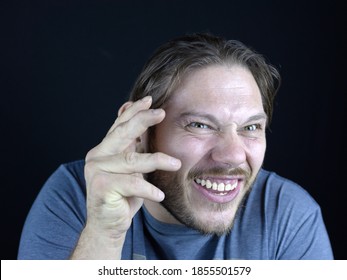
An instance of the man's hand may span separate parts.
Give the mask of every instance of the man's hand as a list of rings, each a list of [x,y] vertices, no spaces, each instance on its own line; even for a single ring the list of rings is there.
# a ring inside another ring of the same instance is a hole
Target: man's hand
[[[174,171],[178,170],[181,165],[179,160],[162,153],[139,153],[136,149],[136,141],[144,135],[149,127],[159,123],[166,117],[163,109],[150,109],[152,97],[146,97],[134,103],[129,102],[123,105],[119,112],[118,117],[106,136],[101,143],[90,151],[86,156],[85,175],[87,190],[87,219],[86,226],[81,235],[79,241],[71,258],[78,259],[120,259],[126,233],[130,226],[133,218],[142,205],[144,199],[160,202],[164,199],[164,194],[156,187],[145,180],[142,174],[157,170]]]

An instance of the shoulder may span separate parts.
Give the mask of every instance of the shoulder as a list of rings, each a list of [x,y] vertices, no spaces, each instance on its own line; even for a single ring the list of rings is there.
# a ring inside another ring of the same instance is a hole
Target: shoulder
[[[49,177],[36,198],[28,214],[22,233],[18,255],[18,259],[64,259],[68,258],[75,245],[84,226],[86,218],[85,189],[83,161],[74,162],[63,164]]]
[[[252,205],[257,205],[254,201],[258,201],[257,209],[262,215],[268,229],[272,229],[276,228],[276,232],[286,233],[287,238],[306,227],[306,231],[318,225],[323,228],[323,222],[321,212],[321,208],[311,195],[302,187],[296,183],[275,173],[262,170],[258,177],[257,181],[254,186],[254,195],[257,199],[251,198],[253,201]]]
[[[320,208],[317,203],[307,191],[296,183],[273,172],[261,170],[258,175],[248,196],[240,210],[238,219],[233,230],[233,236],[237,243],[233,248],[235,254],[235,258],[254,259],[332,259],[332,253],[330,243],[322,217]]]
[[[78,160],[76,161],[66,163],[62,164],[61,164],[53,175],[73,178],[81,182],[81,183],[85,183],[84,176],[84,171],[85,161],[83,160]]]
[[[81,213],[85,212],[86,185],[84,177],[84,161],[82,160],[61,164],[52,174],[47,180],[42,188],[35,201],[33,207],[41,206],[42,207],[48,207],[55,212],[64,211],[68,212],[72,209],[78,208]]]
[[[296,183],[273,172],[262,170],[261,169],[246,202],[247,207],[245,211],[249,214],[253,213],[259,220],[266,221],[267,225],[283,225],[286,227],[297,227],[299,223],[303,223],[308,220],[321,214],[321,210],[319,205],[309,193],[302,187]]]
[[[311,195],[302,187],[296,183],[275,173],[262,170],[259,174],[254,187],[260,202],[259,211],[261,208],[265,231],[268,237],[268,247],[271,256],[276,259],[330,259],[333,257],[329,240],[322,216],[320,207]]]
[[[53,190],[59,190],[60,193],[69,192],[80,192],[85,195],[85,188],[84,167],[85,163],[84,160],[75,161],[66,163],[60,165],[54,173],[49,177],[44,186],[42,190],[52,191]]]
[[[84,176],[84,161],[76,161],[74,162],[66,163],[59,166],[55,172],[50,176],[43,186],[35,200],[29,214],[33,216],[40,216],[43,220],[47,219],[53,221],[56,217],[67,222],[69,219],[72,225],[76,220],[83,225],[86,215],[86,186]],[[50,217],[51,214],[55,217]],[[45,214],[42,213],[43,210]]]
[[[275,207],[284,206],[282,207],[295,206],[300,206],[304,208],[312,208],[317,209],[319,206],[313,198],[303,187],[289,179],[283,177],[279,175],[274,172],[270,172],[262,169],[259,173],[256,181],[254,185],[255,192],[261,193],[263,197],[264,201]]]

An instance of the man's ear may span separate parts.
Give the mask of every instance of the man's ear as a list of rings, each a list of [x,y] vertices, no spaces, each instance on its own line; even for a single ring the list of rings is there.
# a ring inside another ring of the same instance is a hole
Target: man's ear
[[[132,101],[129,101],[125,103],[119,108],[118,113],[118,117],[126,111],[133,103]]]

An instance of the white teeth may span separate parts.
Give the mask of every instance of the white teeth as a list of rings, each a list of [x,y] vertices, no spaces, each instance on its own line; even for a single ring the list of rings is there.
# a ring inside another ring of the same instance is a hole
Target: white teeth
[[[205,180],[197,178],[196,180],[195,178],[195,182],[208,189],[212,189],[217,191],[222,192],[234,190],[237,186],[238,182],[237,179],[233,184],[229,184],[219,183],[219,184],[215,182],[212,183],[210,180]]]

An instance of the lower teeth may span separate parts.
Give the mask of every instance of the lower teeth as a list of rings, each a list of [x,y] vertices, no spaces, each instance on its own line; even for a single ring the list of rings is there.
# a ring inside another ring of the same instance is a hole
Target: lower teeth
[[[228,193],[224,192],[221,192],[223,193],[216,193],[217,195],[222,196],[226,195]]]

